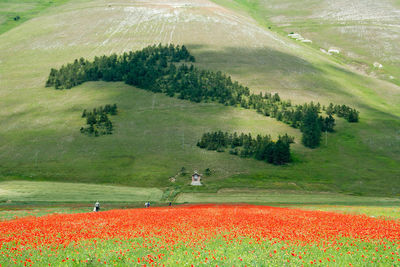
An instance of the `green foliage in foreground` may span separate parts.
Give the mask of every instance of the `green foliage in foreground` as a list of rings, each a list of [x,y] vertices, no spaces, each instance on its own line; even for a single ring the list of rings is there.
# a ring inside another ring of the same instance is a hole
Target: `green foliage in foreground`
[[[217,131],[219,132],[204,133],[202,137],[197,144],[200,148],[222,152],[227,148],[231,147],[230,153],[244,158],[249,157],[253,157],[258,160],[260,160],[277,165],[281,165],[290,162],[290,143],[294,143],[294,138],[287,135],[279,136],[278,141],[274,142],[269,135],[264,136],[258,135],[255,139],[250,134],[236,133],[230,134],[227,132]]]
[[[3,245],[0,251],[0,262],[7,264],[16,264],[20,265],[33,263],[39,265],[74,266],[83,264],[88,266],[97,265],[136,266],[150,265],[155,262],[169,266],[177,265],[182,266],[198,266],[203,264],[217,266],[267,266],[298,266],[314,264],[318,265],[341,266],[368,266],[372,264],[386,266],[396,264],[399,259],[396,242],[366,242],[344,238],[334,242],[327,241],[312,245],[302,246],[294,242],[273,240],[261,242],[255,239],[223,233],[215,238],[202,242],[200,251],[199,244],[191,244],[177,243],[172,246],[160,238],[148,237],[155,244],[149,247],[144,239],[138,238],[127,239],[93,240],[71,245],[37,249],[26,247],[22,250],[9,251],[7,245]]]

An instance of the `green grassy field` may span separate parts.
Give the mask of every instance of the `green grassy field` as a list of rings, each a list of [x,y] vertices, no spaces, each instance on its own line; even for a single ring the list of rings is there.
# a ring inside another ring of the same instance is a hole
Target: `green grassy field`
[[[81,213],[92,212],[94,203],[100,201],[102,211],[111,209],[142,208],[145,201],[149,201],[155,206],[166,206],[171,201],[174,206],[183,204],[210,203],[220,204],[225,203],[244,203],[327,211],[354,214],[364,214],[368,216],[400,219],[400,198],[378,197],[366,197],[333,193],[319,193],[307,191],[285,190],[223,189],[215,193],[172,192],[167,189],[163,191],[156,188],[144,188],[120,186],[99,185],[78,183],[52,182],[35,182],[19,180],[0,182],[0,220],[8,220],[20,217],[33,216],[42,216],[55,213]]]
[[[42,216],[47,214],[60,213],[81,213],[93,211],[93,206],[96,201],[100,202],[102,211],[119,208],[132,208],[143,207],[144,203],[148,201],[159,206],[166,205],[168,196],[164,196],[164,192],[157,188],[144,188],[120,186],[100,185],[79,183],[49,182],[44,181],[36,182],[20,180],[16,181],[0,181],[0,220],[6,220],[13,219],[17,217],[34,216]]]
[[[99,185],[78,183],[48,182],[11,181],[7,181],[5,182],[0,182],[0,201],[12,203],[15,202],[23,202],[27,203],[32,202],[43,202],[80,203],[87,202],[91,203],[101,199],[102,201],[109,202],[132,202],[159,201],[164,192],[156,188],[142,188],[115,186]]]
[[[46,9],[66,3],[69,0],[17,0],[19,1],[11,0],[0,0],[0,34],[20,25],[25,22],[43,13]],[[19,19],[15,19],[18,15]]]
[[[178,196],[176,200],[177,203],[227,203],[231,202],[244,203],[250,203],[278,205],[287,205],[291,204],[302,205],[354,205],[360,206],[363,205],[392,206],[399,205],[400,201],[398,198],[367,197],[347,195],[334,193],[297,192],[270,190],[222,190],[217,193],[183,193]]]
[[[9,206],[0,208],[0,221],[12,220],[14,219],[27,217],[32,216],[38,217],[43,216],[50,214],[68,214],[79,213],[90,212],[94,208],[88,205],[84,207],[52,207],[34,206],[30,206],[24,205],[23,207],[19,207]]]
[[[302,191],[274,190],[225,189],[215,193],[180,193],[175,199],[175,203],[246,203],[260,205],[265,205],[313,210],[317,210],[350,214],[363,214],[368,216],[385,218],[390,219],[400,219],[400,198],[378,197],[366,197],[333,193],[321,193]]]
[[[400,219],[400,210],[398,205],[394,204],[386,206],[376,206],[375,207],[373,203],[372,206],[358,205],[349,206],[343,205],[291,205],[287,207],[289,207],[305,209],[325,211],[342,213],[347,214],[364,214],[364,215],[378,218],[393,219]]]
[[[393,219],[400,219],[400,207],[394,202],[384,204],[384,206],[374,206],[374,202],[369,205],[361,205],[356,203],[352,205],[336,205],[324,204],[320,205],[310,204],[293,204],[265,203],[267,205],[282,207],[296,208],[300,209],[325,211],[348,214],[364,214],[364,215],[378,218]],[[27,204],[11,205],[0,205],[0,221],[33,216],[38,217],[50,214],[62,214],[85,213],[92,212],[93,208],[93,203],[77,204],[76,205],[68,204],[63,205],[52,203],[47,205],[36,203],[28,205]],[[105,210],[135,208],[143,208],[143,202],[139,203],[116,203],[112,204],[108,203],[101,203],[101,211]],[[168,205],[166,203],[152,202],[155,207]],[[179,204],[173,203],[174,206]],[[264,203],[257,203],[261,205]]]
[[[168,189],[172,192],[215,192],[222,188],[254,188],[349,192],[358,194],[399,196],[400,156],[400,105],[399,86],[356,72],[338,60],[318,52],[314,48],[289,39],[260,25],[243,12],[235,12],[206,1],[195,1],[187,6],[172,0],[156,5],[149,0],[133,4],[129,1],[118,2],[73,0],[61,6],[54,7],[15,28],[0,35],[0,97],[3,101],[0,113],[0,180],[20,178],[32,181],[56,181],[107,184]],[[138,49],[159,42],[166,43],[186,44],[196,58],[198,67],[224,71],[256,92],[263,91],[276,92],[295,103],[318,101],[325,105],[331,102],[353,106],[361,111],[361,123],[351,125],[342,119],[337,120],[337,132],[327,136],[320,148],[311,151],[299,144],[300,132],[274,120],[262,116],[253,111],[207,103],[197,104],[147,92],[121,83],[90,82],[69,90],[59,91],[44,86],[49,70],[80,57],[92,58],[99,55]],[[202,132],[217,130],[270,134],[274,137],[284,133],[295,136],[297,142],[293,147],[294,162],[286,166],[277,167],[250,159],[242,159],[228,154],[202,150],[194,146]],[[80,116],[83,109],[95,107],[117,102],[121,114],[112,119],[116,129],[113,135],[96,138],[90,138],[78,132],[84,121]],[[169,177],[176,175],[183,166],[189,171],[211,168],[213,175],[204,178],[204,188],[189,188],[190,176],[179,177],[175,185],[169,182]]]

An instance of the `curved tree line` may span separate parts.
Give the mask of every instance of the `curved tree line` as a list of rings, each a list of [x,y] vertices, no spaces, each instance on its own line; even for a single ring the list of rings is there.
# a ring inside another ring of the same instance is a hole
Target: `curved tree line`
[[[71,63],[63,66],[59,69],[51,69],[49,77],[46,83],[47,87],[53,86],[57,89],[68,89],[88,81],[123,81],[128,84],[153,92],[164,93],[169,96],[196,102],[204,102],[215,101],[225,105],[238,106],[249,109],[254,109],[260,113],[274,118],[302,131],[303,135],[302,142],[305,146],[313,148],[319,146],[322,131],[334,132],[335,121],[333,114],[344,118],[351,122],[357,122],[359,113],[354,109],[344,105],[331,105],[322,108],[327,114],[321,115],[321,105],[312,103],[300,105],[292,105],[290,101],[281,100],[280,96],[276,93],[252,94],[248,88],[233,80],[228,76],[219,71],[215,72],[196,68],[193,64],[188,65],[184,62],[195,62],[195,58],[191,55],[185,46],[168,45],[164,46],[160,44],[146,47],[139,51],[124,53],[120,55],[113,54],[109,56],[95,57],[93,61],[89,61],[83,58],[78,59]]]

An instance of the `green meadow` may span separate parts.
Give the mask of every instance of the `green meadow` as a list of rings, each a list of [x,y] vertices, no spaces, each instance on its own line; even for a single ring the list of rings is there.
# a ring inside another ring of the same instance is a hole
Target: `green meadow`
[[[0,221],[29,216],[44,216],[48,214],[63,213],[85,213],[92,212],[94,203],[99,199],[101,207],[101,211],[113,209],[143,208],[145,202],[150,201],[152,207],[166,206],[171,202],[173,206],[210,203],[218,204],[233,203],[264,205],[336,212],[350,214],[364,214],[368,216],[392,219],[400,219],[399,199],[391,197],[368,197],[328,192],[321,192],[290,190],[258,189],[222,189],[217,192],[183,192],[179,190],[162,190],[155,188],[101,185],[82,183],[50,182],[37,182],[18,180],[0,182]]]
[[[295,266],[317,264],[366,266],[375,264],[383,266],[399,262],[396,231],[400,217],[400,103],[399,0],[336,0],[332,1],[314,0],[140,0],[0,0],[0,221],[3,227],[0,261],[5,264],[51,264],[59,266],[114,264],[126,265],[162,262],[168,265],[187,265],[191,264]],[[326,106],[330,103],[349,106],[360,111],[360,121],[354,124],[336,116],[335,132],[322,134],[319,148],[309,149],[301,144],[302,133],[286,124],[248,109],[220,104],[212,101],[196,103],[140,89],[121,82],[87,82],[67,90],[45,87],[51,68],[57,69],[82,57],[90,61],[98,56],[124,53],[160,43],[186,46],[196,59],[195,68],[223,72],[250,89],[251,93],[276,93],[293,104],[316,103]],[[204,133],[218,131],[270,135],[274,141],[284,134],[295,137],[289,164],[279,166],[222,152],[200,149],[196,144]],[[81,113],[108,104],[118,104],[118,115],[109,116],[113,126],[112,134],[95,137],[79,132],[87,124]],[[309,212],[270,208],[257,209],[247,204],[324,211],[313,215]],[[200,186],[190,186],[193,171],[203,174]],[[325,212],[361,215],[351,219]],[[163,209],[144,209],[144,202],[150,202],[152,207],[168,207]],[[100,213],[92,212],[96,201],[100,202]],[[87,213],[80,215],[49,216],[49,214]],[[205,213],[197,213],[203,204],[208,204]],[[301,38],[297,41],[289,33],[297,33]],[[134,209],[125,213],[115,209]],[[250,213],[241,211],[242,204]]]
[[[47,9],[51,7],[60,5],[67,2],[68,0],[11,0],[0,0],[0,34],[10,30],[35,17],[40,15],[42,13]]]
[[[46,203],[50,202],[59,203],[72,203],[95,202],[100,199],[105,202],[130,202],[159,201],[162,197],[163,193],[160,189],[154,188],[142,188],[115,186],[88,184],[79,183],[49,182],[12,181],[0,182],[1,190],[0,201],[3,202],[14,203],[23,202],[27,203],[32,202],[41,202]]]
[[[355,69],[344,57],[327,55],[319,51],[317,41],[310,45],[287,38],[284,26],[277,28],[262,18],[265,9],[259,2],[216,0],[221,6],[211,2],[197,0],[187,6],[172,0],[155,5],[150,0],[134,4],[127,0],[110,3],[102,0],[71,0],[67,1],[0,1],[0,10],[3,17],[0,28],[0,126],[0,199],[7,201],[6,184],[28,180],[26,186],[32,194],[20,193],[16,201],[40,201],[44,200],[66,202],[89,202],[102,195],[102,190],[94,188],[97,193],[83,197],[73,185],[59,188],[52,194],[39,194],[49,185],[44,182],[68,182],[117,187],[123,193],[104,195],[106,201],[146,201],[149,194],[156,194],[155,201],[199,202],[222,189],[269,190],[288,190],[314,192],[330,192],[331,197],[317,203],[330,203],[344,193],[356,195],[396,197],[400,196],[400,89],[396,83]],[[96,56],[139,49],[157,43],[185,44],[196,59],[195,65],[200,68],[223,71],[255,92],[278,92],[281,97],[299,104],[312,101],[326,105],[330,103],[350,105],[360,111],[360,122],[353,125],[338,117],[336,132],[324,135],[320,148],[312,150],[300,145],[301,133],[281,122],[262,116],[251,110],[224,106],[217,103],[194,103],[148,92],[122,83],[90,82],[68,90],[56,90],[44,86],[51,68],[57,68],[80,57],[92,59]],[[199,149],[195,144],[203,133],[217,130],[276,136],[287,133],[296,137],[292,149],[293,162],[285,166],[275,166],[251,159],[245,159],[224,153]],[[115,129],[112,135],[91,138],[78,132],[86,121],[80,117],[83,110],[117,102],[120,114],[112,118]],[[203,177],[203,187],[194,188],[189,185],[191,171],[203,172],[208,167],[212,175]],[[227,194],[207,201],[227,202],[239,201],[236,196]],[[21,14],[21,21],[11,27],[9,17]],[[249,193],[240,200],[254,202]],[[188,172],[187,176],[178,175],[183,166]],[[278,202],[260,196],[263,203]],[[171,184],[169,178],[178,174],[176,182]],[[40,181],[44,184],[28,184]],[[87,187],[76,186],[85,191]]]

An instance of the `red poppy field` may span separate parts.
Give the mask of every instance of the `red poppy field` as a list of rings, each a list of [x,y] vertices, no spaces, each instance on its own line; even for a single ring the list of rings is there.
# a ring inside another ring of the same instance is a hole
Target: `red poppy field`
[[[122,210],[114,210],[96,213],[63,214],[23,218],[0,223],[0,266],[45,266],[69,266],[85,264],[119,266],[123,265],[168,266],[176,265],[197,266],[201,265],[224,266],[297,266],[322,265],[327,266],[400,265],[400,222],[373,218],[363,215],[346,215],[338,213],[247,205],[196,205],[188,206]]]

